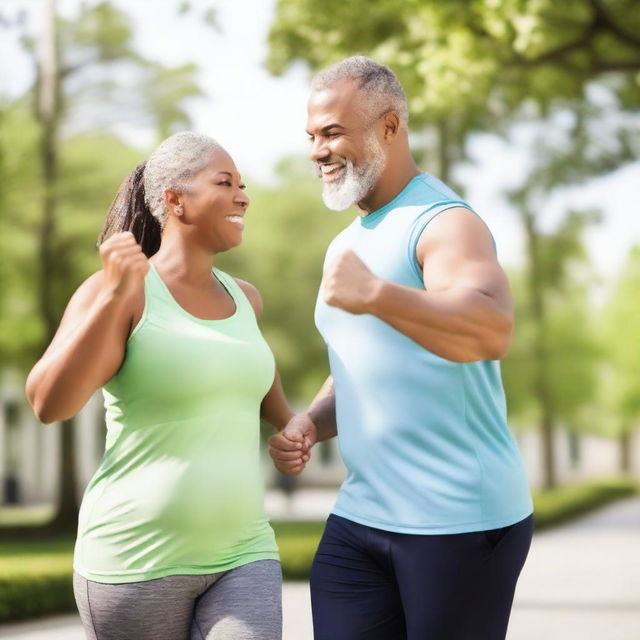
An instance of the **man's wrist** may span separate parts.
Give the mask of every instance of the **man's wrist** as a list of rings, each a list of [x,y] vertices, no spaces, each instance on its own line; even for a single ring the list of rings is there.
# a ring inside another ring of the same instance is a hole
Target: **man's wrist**
[[[375,315],[379,313],[384,301],[390,283],[385,280],[374,276],[369,294],[365,302],[366,312]]]

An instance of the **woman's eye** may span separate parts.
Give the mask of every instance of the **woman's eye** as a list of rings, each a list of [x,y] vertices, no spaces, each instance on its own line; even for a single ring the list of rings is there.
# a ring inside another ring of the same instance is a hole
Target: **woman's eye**
[[[241,184],[240,186],[239,184],[239,188],[242,190],[245,190],[246,189],[246,185],[245,184]]]
[[[230,182],[225,180],[218,183],[219,185],[230,186],[231,186],[231,184]]]

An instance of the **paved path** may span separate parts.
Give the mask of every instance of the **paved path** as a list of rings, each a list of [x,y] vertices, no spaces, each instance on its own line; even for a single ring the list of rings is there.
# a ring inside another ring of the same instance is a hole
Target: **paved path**
[[[640,498],[631,498],[609,506],[592,515],[564,527],[536,535],[527,564],[522,574],[517,591],[508,640],[640,640]],[[40,621],[16,625],[0,626],[0,638],[14,638],[18,640],[85,640],[76,616],[61,616]],[[284,640],[312,640],[308,586],[304,583],[286,583],[284,590]],[[319,505],[326,503],[316,496]]]
[[[509,640],[640,640],[640,498],[631,498],[606,507],[594,514],[568,525],[535,536],[529,558],[519,581],[509,635]]]

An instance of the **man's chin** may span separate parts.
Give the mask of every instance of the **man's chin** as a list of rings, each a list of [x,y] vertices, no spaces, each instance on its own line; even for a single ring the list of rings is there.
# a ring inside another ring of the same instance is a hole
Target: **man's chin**
[[[344,211],[350,208],[356,202],[351,198],[346,198],[342,196],[334,194],[327,194],[325,189],[323,191],[322,196],[325,206],[329,209],[333,211]]]

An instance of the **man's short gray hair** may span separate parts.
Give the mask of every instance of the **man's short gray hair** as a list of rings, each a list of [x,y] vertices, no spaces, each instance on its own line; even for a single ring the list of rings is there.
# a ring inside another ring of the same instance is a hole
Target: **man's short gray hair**
[[[378,117],[387,111],[397,111],[402,126],[407,129],[408,123],[408,109],[406,95],[396,76],[390,68],[364,56],[351,56],[319,72],[312,81],[312,91],[319,91],[329,88],[339,81],[346,79],[359,81],[358,91],[367,95],[368,109],[373,117]]]

